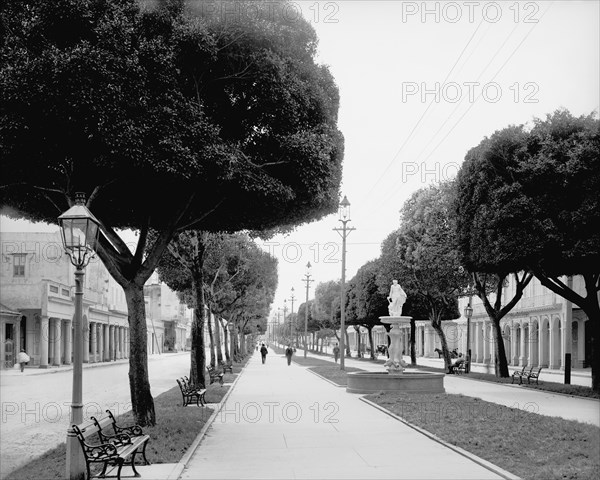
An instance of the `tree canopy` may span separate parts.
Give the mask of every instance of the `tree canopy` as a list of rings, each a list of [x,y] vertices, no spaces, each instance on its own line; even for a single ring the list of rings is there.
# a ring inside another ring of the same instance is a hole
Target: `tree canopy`
[[[600,321],[598,294],[600,290],[600,124],[596,114],[575,117],[565,110],[558,110],[543,119],[536,119],[530,129],[522,125],[508,127],[495,133],[470,150],[457,177],[457,194],[456,201],[458,246],[465,264],[472,271],[504,275],[508,272],[533,272],[543,285],[582,308],[590,320],[590,332],[594,346],[592,350],[592,385],[595,390],[600,390],[600,336],[598,332]],[[582,294],[576,292],[559,277],[580,274],[584,278],[586,292]]]
[[[283,14],[271,14],[268,26],[263,19],[234,22],[192,14],[182,7],[140,10],[134,0],[89,2],[78,0],[30,1],[5,3],[2,9],[3,33],[1,42],[0,119],[4,175],[0,202],[15,214],[52,223],[68,207],[75,191],[87,192],[93,213],[109,227],[138,229],[145,224],[160,230],[171,225],[173,217],[182,214],[176,227],[199,226],[206,230],[264,228],[313,220],[336,209],[343,148],[342,138],[336,126],[339,101],[336,86],[326,67],[315,64],[316,34],[302,18],[287,23]],[[282,1],[272,5],[277,10],[285,7]],[[150,195],[164,190],[169,195]]]

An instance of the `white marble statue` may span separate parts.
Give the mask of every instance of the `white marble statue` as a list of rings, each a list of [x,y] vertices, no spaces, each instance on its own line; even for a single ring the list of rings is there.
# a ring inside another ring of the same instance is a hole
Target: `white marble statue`
[[[406,294],[397,280],[393,280],[393,283],[390,288],[390,292],[388,298],[389,304],[388,309],[390,317],[397,317],[402,316],[402,309],[407,297]]]

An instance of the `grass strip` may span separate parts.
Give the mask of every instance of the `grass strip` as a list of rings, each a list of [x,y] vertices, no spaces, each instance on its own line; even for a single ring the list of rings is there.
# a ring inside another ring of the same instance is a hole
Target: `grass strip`
[[[590,480],[600,478],[600,428],[579,422],[536,414],[523,409],[511,408],[467,396],[447,394],[406,394],[391,392],[380,392],[365,397],[409,422],[430,432],[449,443],[460,447],[526,480],[554,480],[563,479]]]
[[[151,427],[143,427],[144,433],[151,435],[146,450],[146,455],[150,463],[154,464],[167,463],[176,463],[180,460],[211,416],[213,409],[209,407],[199,408],[193,404],[182,409],[182,396],[179,388],[176,384],[173,388],[156,397],[154,402],[157,424]],[[66,470],[66,443],[61,443],[56,447],[10,473],[4,480],[41,480],[64,479]],[[210,385],[208,375],[206,379],[207,390],[205,397],[207,403],[219,403],[228,391],[229,386],[222,386],[217,383]],[[227,372],[224,377],[224,383],[232,382],[248,360],[249,356],[242,363],[233,365],[233,374]],[[131,411],[118,416],[117,423],[122,426],[134,424],[133,415]],[[100,465],[92,465],[92,473],[101,471]]]

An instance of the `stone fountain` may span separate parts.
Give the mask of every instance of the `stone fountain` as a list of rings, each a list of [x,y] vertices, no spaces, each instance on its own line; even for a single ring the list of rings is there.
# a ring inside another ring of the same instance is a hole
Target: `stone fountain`
[[[380,322],[391,325],[387,334],[390,339],[388,350],[389,357],[384,366],[387,372],[352,372],[348,374],[347,393],[373,393],[381,391],[397,391],[409,393],[445,393],[443,381],[445,375],[441,373],[423,372],[413,369],[407,370],[408,365],[402,358],[403,347],[401,325],[410,324],[412,317],[408,316],[401,316],[402,308],[406,295],[395,279],[388,298],[390,303],[388,308],[390,315],[380,317]],[[408,352],[408,344],[404,347]]]

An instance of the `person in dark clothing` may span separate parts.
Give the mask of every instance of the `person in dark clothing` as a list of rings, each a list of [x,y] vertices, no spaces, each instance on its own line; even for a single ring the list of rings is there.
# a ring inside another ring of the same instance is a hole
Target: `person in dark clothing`
[[[260,351],[262,359],[262,363],[265,364],[266,360],[266,357],[268,353],[268,350],[264,343],[263,343],[260,349]]]
[[[285,351],[285,354],[287,358],[287,362],[288,366],[291,365],[291,361],[293,353],[293,349],[292,349],[291,345],[288,345]]]
[[[339,355],[340,353],[340,349],[338,345],[339,344],[336,344],[333,349],[334,358],[336,363],[338,362]]]

